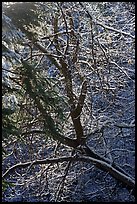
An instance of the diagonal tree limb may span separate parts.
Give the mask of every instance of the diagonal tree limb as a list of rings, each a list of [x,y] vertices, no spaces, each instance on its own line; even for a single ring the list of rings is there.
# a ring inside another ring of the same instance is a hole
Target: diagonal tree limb
[[[96,25],[102,26],[104,28],[108,30],[114,31],[114,32],[122,34],[126,36],[128,36],[132,38],[133,39],[135,39],[135,36],[134,36],[129,33],[127,33],[121,30],[116,29],[112,27],[106,25],[98,21],[94,22],[96,23]],[[90,19],[93,20],[93,19],[90,13],[87,8],[86,8],[82,2],[79,2],[79,3],[82,7],[82,9],[83,7],[85,11]]]
[[[27,163],[19,163],[11,167],[3,174],[2,179],[5,179],[10,173],[14,172],[15,169],[24,168],[25,168],[31,165],[31,166],[35,165],[48,164],[52,164],[60,162],[69,161],[77,161],[90,162],[96,166],[98,168],[106,172],[110,172],[108,173],[117,180],[122,183],[122,185],[128,189],[128,190],[132,190],[132,194],[136,195],[135,194],[135,183],[134,179],[122,173],[115,168],[110,164],[109,164],[104,161],[96,159],[91,157],[85,156],[79,156],[81,157],[75,156],[67,156],[69,157],[64,157],[49,159],[38,160],[26,162]]]

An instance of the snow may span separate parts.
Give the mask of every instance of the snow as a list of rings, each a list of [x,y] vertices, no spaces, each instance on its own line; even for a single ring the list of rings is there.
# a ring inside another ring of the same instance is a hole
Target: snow
[[[120,178],[134,186],[135,168],[135,106],[134,102],[135,98],[134,63],[135,59],[134,52],[134,17],[126,7],[126,2],[82,2],[93,17],[93,25],[94,44],[92,41],[91,34],[90,19],[83,8],[76,2],[64,2],[62,7],[68,22],[67,9],[71,11],[71,13],[74,18],[74,29],[80,42],[77,62],[72,66],[72,54],[75,54],[75,45],[71,42],[67,55],[64,56],[72,72],[72,85],[75,97],[75,102],[77,103],[81,88],[82,82],[79,75],[88,79],[89,84],[88,93],[86,97],[82,112],[80,116],[84,129],[84,133],[88,134],[87,145],[104,158],[111,163],[109,163],[89,157],[83,156],[80,151],[75,150],[73,154],[77,156],[78,161],[72,161],[66,175],[68,163],[64,162],[53,164],[43,164],[24,169],[18,169],[8,176],[7,180],[15,185],[8,187],[3,194],[3,202],[64,202],[132,202],[136,198],[115,179]],[[54,140],[48,135],[31,132],[31,134],[20,134],[21,140],[15,136],[9,135],[9,137],[3,141],[7,153],[3,158],[3,173],[13,165],[30,161],[56,158],[65,156],[68,157],[72,154],[72,148],[63,145]],[[3,84],[6,83],[9,88],[15,87],[9,78],[11,75],[17,77],[9,72],[16,68],[21,71],[20,62],[20,58],[29,58],[30,52],[30,47],[22,43],[27,43],[27,36],[14,26],[12,21],[5,13],[3,16],[3,44],[9,49],[3,52],[2,73]],[[53,85],[59,93],[60,97],[64,97],[67,105],[61,104],[67,117],[66,124],[65,119],[59,122],[59,126],[66,136],[75,137],[75,132],[68,111],[68,99],[64,90],[64,84],[65,78],[50,61],[47,56],[43,56],[39,61],[39,57],[33,58],[31,62],[37,64],[36,68],[40,76],[49,79],[49,83]],[[43,123],[41,114],[36,109],[35,105],[24,90],[22,95],[25,99],[22,104],[23,118],[16,117],[18,127],[25,133],[26,131],[39,129],[43,130]],[[48,35],[53,34],[53,26],[51,20],[58,8],[55,2],[49,3],[46,11],[45,2],[36,2],[39,8],[43,12]],[[2,100],[3,107],[14,111],[19,108],[20,102],[20,94],[14,92],[10,94],[4,93]],[[41,45],[47,49],[51,55],[56,56],[58,54],[53,42],[53,38],[47,38],[45,42],[43,40]],[[63,55],[68,35],[60,36],[60,56]],[[59,31],[65,29],[64,21],[60,12],[59,19]],[[127,173],[123,174],[111,166],[114,162]],[[94,67],[92,52],[94,47],[95,57],[97,63]],[[38,48],[33,48],[36,56],[38,52]],[[37,35],[40,36],[45,36],[46,31]],[[15,52],[14,46],[18,48],[19,53]],[[26,124],[29,117],[32,123]],[[106,172],[99,169],[96,165],[103,168]],[[84,159],[81,162],[78,158],[80,157]],[[59,119],[55,118],[57,125]],[[56,114],[52,113],[53,118]],[[28,109],[24,109],[28,105]],[[99,46],[98,41],[102,47]]]

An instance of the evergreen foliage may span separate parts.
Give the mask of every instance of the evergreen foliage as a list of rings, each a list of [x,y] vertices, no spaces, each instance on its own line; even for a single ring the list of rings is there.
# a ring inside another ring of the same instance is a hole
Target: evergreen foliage
[[[124,200],[133,201],[134,187],[134,69],[135,55],[134,51],[134,4],[130,2],[36,2],[2,2],[2,21],[2,154],[3,178],[2,183],[3,199],[16,194],[18,188],[20,193],[33,190],[34,194],[39,195],[39,200],[44,199],[45,192],[49,192],[53,199],[46,194],[46,198],[50,201],[70,201],[67,196],[71,191],[71,201],[75,201],[78,192],[80,202],[85,200],[92,201],[113,201],[123,199],[120,182],[125,188],[124,195],[128,195]],[[37,181],[33,183],[33,176]],[[115,191],[118,198],[115,198]]]

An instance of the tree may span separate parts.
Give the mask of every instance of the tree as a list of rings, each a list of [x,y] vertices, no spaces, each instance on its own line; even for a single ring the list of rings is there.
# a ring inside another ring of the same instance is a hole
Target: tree
[[[16,182],[15,189],[18,182],[24,183],[29,183],[29,188],[35,184],[30,179],[30,175],[25,173],[22,169],[28,167],[27,172],[31,172],[37,179],[40,183],[39,188],[41,198],[43,190],[42,185],[49,191],[55,201],[64,199],[63,194],[66,185],[65,181],[74,180],[74,176],[69,180],[69,172],[76,172],[78,168],[83,168],[88,169],[87,162],[91,162],[90,167],[95,168],[91,172],[96,175],[98,171],[104,171],[103,177],[109,179],[105,200],[113,199],[114,193],[120,186],[119,182],[129,190],[129,199],[133,199],[130,194],[134,194],[135,183],[133,177],[134,160],[127,168],[128,159],[134,158],[134,148],[125,142],[127,137],[129,141],[133,141],[134,123],[134,13],[130,13],[125,3],[105,3],[53,2],[27,2],[25,3],[18,3],[7,6],[3,5],[3,55],[4,73],[12,73],[12,76],[8,76],[10,80],[10,84],[13,88],[3,85],[3,99],[11,101],[11,95],[17,108],[12,108],[12,103],[7,107],[7,102],[3,100],[3,149],[4,153],[3,162],[3,173],[4,185],[8,181],[13,183],[10,174],[14,175]],[[55,177],[59,172],[63,172],[62,181],[56,180],[56,186],[52,183],[48,186],[48,180]],[[102,183],[97,182],[100,187],[99,195],[102,196],[102,190],[107,182],[101,187]],[[10,162],[8,169],[6,163],[13,157],[15,166]],[[90,200],[94,200],[94,193],[90,196],[86,198]],[[125,152],[129,153],[121,164],[122,157],[125,157]],[[42,181],[43,174],[47,180],[46,184]],[[97,200],[102,199],[95,193]],[[10,69],[5,68],[9,62]],[[24,19],[20,14],[25,12]],[[117,8],[120,11],[115,15]],[[55,175],[50,174],[51,169]],[[47,154],[42,156],[40,152]],[[57,164],[57,170],[53,163]],[[29,150],[26,155],[25,149]],[[126,101],[124,108],[123,106],[125,99]],[[130,97],[125,96],[126,92]],[[23,151],[26,156],[22,156]],[[85,195],[80,198],[85,199]],[[14,170],[19,169],[17,173]],[[123,154],[119,155],[122,150]],[[9,39],[9,32],[11,36]]]

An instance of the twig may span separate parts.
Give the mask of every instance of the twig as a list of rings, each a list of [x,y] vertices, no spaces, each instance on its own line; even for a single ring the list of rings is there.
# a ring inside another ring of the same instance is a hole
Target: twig
[[[116,28],[111,27],[99,22],[100,21],[97,21],[93,23],[97,23],[95,24],[103,27],[108,30],[114,31],[114,32],[122,34],[130,37],[134,39],[135,39],[135,36],[134,36],[129,33],[123,32],[125,31],[114,29]],[[84,9],[90,19],[92,20],[92,17],[90,13],[86,7],[85,9],[85,5],[84,7],[83,3],[79,2],[79,3]]]
[[[69,31],[68,33],[68,27],[67,22],[65,16],[65,15],[62,8],[59,4],[57,1],[57,3],[59,8],[60,8],[62,15],[65,25],[67,36],[67,43],[64,53],[64,55],[66,55],[69,47],[69,33],[68,35]]]
[[[64,182],[68,173],[70,166],[72,161],[69,161],[65,170],[65,172],[62,180],[59,185],[59,188],[56,194],[56,198],[55,201],[56,203],[60,195],[63,191]],[[72,152],[72,156],[75,151],[74,149]]]

